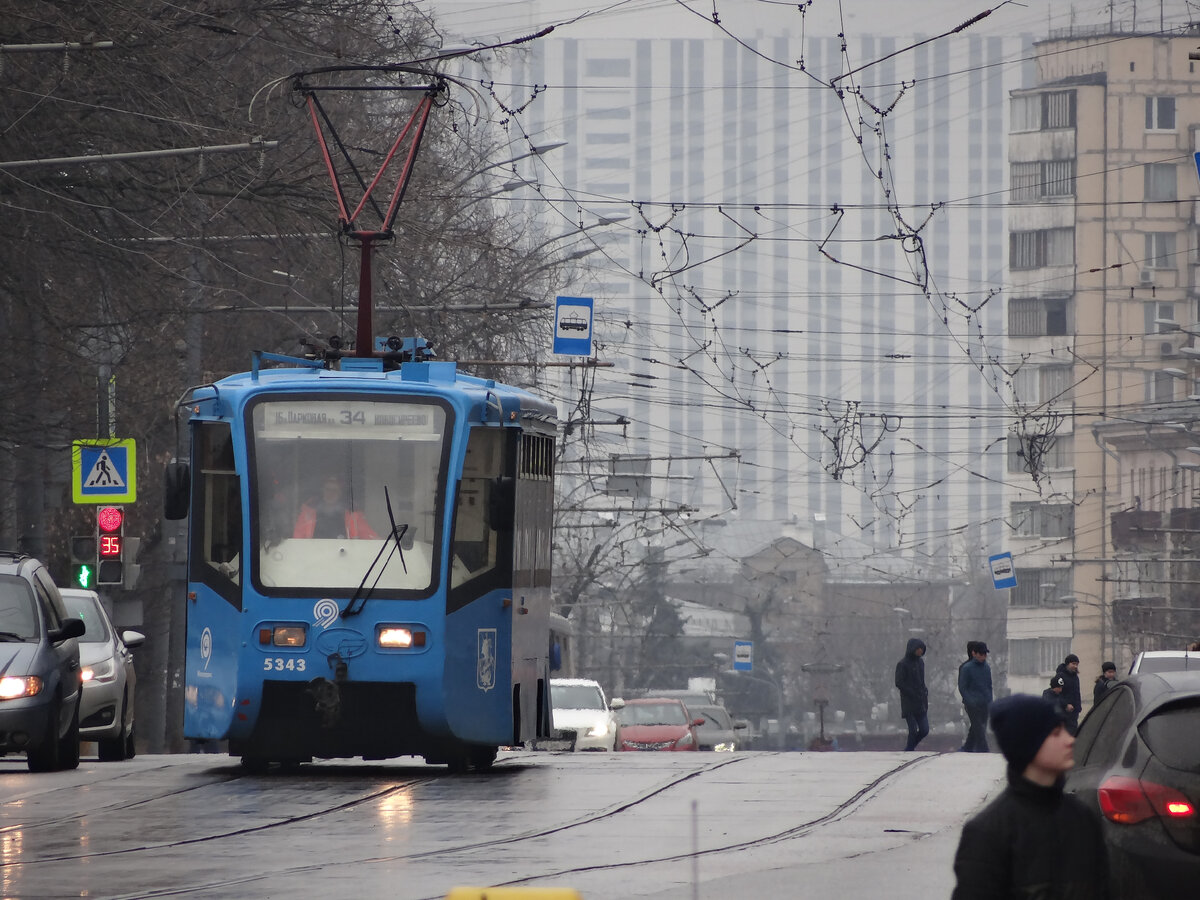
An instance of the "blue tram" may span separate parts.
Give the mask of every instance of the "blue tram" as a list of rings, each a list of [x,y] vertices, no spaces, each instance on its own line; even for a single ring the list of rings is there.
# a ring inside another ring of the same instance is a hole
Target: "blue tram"
[[[228,741],[229,751],[253,771],[320,758],[417,756],[458,769],[491,766],[498,748],[549,736],[550,558],[556,418],[553,405],[518,388],[463,374],[453,362],[415,360],[388,367],[380,355],[323,362],[259,354],[251,371],[189,390],[181,404],[189,413],[191,461],[170,463],[167,473],[167,517],[189,519],[184,735],[199,741]]]

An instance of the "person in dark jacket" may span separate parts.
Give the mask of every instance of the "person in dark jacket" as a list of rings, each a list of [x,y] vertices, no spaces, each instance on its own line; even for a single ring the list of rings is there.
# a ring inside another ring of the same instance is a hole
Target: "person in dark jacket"
[[[1064,774],[1074,766],[1074,738],[1051,703],[1034,696],[1017,694],[998,701],[991,706],[991,726],[1007,762],[1007,787],[981,811],[964,824],[954,861],[956,884],[951,900],[1011,900],[1017,898],[1052,900],[1106,900],[1110,897],[1105,845],[1099,822],[1079,799],[1063,793]]]
[[[1116,665],[1111,661],[1105,661],[1102,665],[1102,671],[1095,681],[1093,692],[1093,705],[1098,704],[1110,687],[1116,683]]]
[[[1043,691],[1042,698],[1051,703],[1059,713],[1065,723],[1067,715],[1066,701],[1063,695],[1065,684],[1064,679],[1060,676],[1056,675],[1051,677],[1049,687]]]
[[[1066,704],[1067,718],[1067,727],[1073,735],[1077,732],[1082,703],[1078,672],[1079,666],[1079,658],[1072,653],[1066,656],[1064,662],[1059,665],[1055,674],[1064,680],[1063,696]]]
[[[918,638],[909,638],[905,656],[895,667],[895,685],[900,694],[901,714],[908,726],[908,736],[905,751],[915,750],[920,741],[929,734],[928,711],[928,692],[925,682],[923,657],[926,651],[926,644]]]
[[[991,671],[987,661],[989,651],[985,642],[975,642],[971,652],[971,659],[960,666],[958,684],[960,695],[970,723],[967,737],[961,751],[989,753],[987,735],[988,707],[993,698]]]

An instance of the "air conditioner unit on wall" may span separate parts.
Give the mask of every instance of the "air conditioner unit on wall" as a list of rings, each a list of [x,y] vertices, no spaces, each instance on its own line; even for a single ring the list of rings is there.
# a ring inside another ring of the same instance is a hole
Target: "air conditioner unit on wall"
[[[1165,358],[1171,357],[1175,357],[1179,355],[1179,351],[1171,341],[1162,341],[1160,344],[1160,355]]]
[[[1148,285],[1153,284],[1154,278],[1154,274],[1152,270],[1148,269],[1142,269],[1140,272],[1140,283],[1143,285]]]

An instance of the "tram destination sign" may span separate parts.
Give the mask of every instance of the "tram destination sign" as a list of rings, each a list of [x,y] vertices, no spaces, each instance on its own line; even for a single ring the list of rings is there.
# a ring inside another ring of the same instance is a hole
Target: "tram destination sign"
[[[363,438],[378,440],[440,441],[444,427],[445,411],[437,405],[339,398],[335,400],[281,400],[264,403],[255,408],[254,415],[256,436],[265,439],[322,438],[326,439]]]

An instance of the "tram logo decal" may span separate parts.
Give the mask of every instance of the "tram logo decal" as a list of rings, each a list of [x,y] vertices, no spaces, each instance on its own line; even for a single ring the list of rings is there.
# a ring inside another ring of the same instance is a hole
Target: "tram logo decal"
[[[213,643],[211,628],[205,627],[202,632],[200,640],[200,656],[203,662],[203,669],[207,670],[212,657]]]
[[[488,691],[495,687],[496,675],[496,658],[497,630],[493,628],[480,628],[477,633],[477,687],[484,691]]]
[[[313,607],[314,623],[319,626],[327,628],[335,622],[339,614],[339,608],[336,602],[331,599],[321,599]]]

